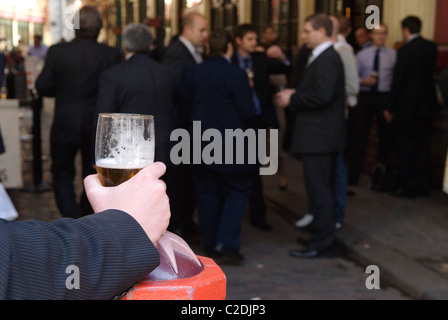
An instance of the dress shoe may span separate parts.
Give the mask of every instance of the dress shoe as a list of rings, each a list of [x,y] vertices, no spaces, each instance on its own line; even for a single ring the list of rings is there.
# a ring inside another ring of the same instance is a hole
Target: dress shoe
[[[305,228],[309,226],[314,221],[314,217],[311,213],[307,213],[304,217],[296,222],[295,225],[296,228]]]
[[[255,222],[251,222],[251,225],[254,227],[263,231],[270,231],[272,230],[272,226],[268,224],[264,221],[259,221]]]
[[[302,259],[309,259],[321,257],[332,257],[332,245],[331,247],[321,250],[309,250],[311,249],[298,250],[294,249],[289,252],[291,257]]]
[[[300,236],[297,239],[297,243],[299,243],[301,245],[306,246],[308,245],[310,240],[304,237]]]
[[[392,196],[404,198],[409,199],[414,199],[418,196],[414,194],[406,191],[402,189],[399,189],[391,193]]]
[[[228,265],[242,265],[244,261],[244,256],[236,250],[218,244],[215,250],[216,252],[216,257],[215,261],[219,264]]]

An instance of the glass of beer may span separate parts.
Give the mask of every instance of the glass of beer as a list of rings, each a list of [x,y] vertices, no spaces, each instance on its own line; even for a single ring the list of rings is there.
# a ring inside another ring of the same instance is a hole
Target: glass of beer
[[[154,117],[150,115],[102,113],[99,116],[96,135],[95,160],[99,179],[103,186],[116,186],[130,179],[146,166],[154,162],[155,145],[154,122]]]

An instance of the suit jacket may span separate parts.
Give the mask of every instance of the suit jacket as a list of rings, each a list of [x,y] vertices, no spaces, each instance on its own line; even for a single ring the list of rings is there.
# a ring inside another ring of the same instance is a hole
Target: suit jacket
[[[190,52],[184,44],[179,40],[166,49],[163,59],[163,63],[169,67],[174,75],[175,75],[177,79],[181,79],[184,75],[186,70],[198,64]]]
[[[118,50],[96,42],[96,40],[89,38],[77,38],[70,42],[57,44],[49,48],[43,70],[36,82],[36,88],[40,96],[56,97],[55,113],[51,133],[51,141],[58,143],[69,143],[74,144],[79,143],[81,135],[83,139],[91,139],[96,111],[99,78],[102,71],[121,60],[121,54]]]
[[[392,104],[389,110],[395,114],[396,119],[414,119],[422,117],[432,117],[438,106],[434,75],[437,59],[437,45],[419,36],[409,42],[399,49],[397,56],[397,61],[394,72],[394,78],[392,88]]]
[[[303,72],[297,87],[297,92],[291,97],[290,108],[295,114],[294,130],[293,134],[292,151],[298,154],[313,154],[337,152],[343,150],[345,146],[345,119],[344,115],[345,101],[345,79],[343,66],[339,55],[332,46],[319,55]]]
[[[233,65],[222,56],[217,56],[207,60],[203,63],[187,71],[184,84],[184,94],[182,108],[188,109],[184,114],[189,114],[190,128],[190,133],[192,130],[191,126],[193,121],[201,121],[201,134],[208,129],[217,129],[221,133],[223,149],[222,151],[223,163],[225,162],[225,157],[224,138],[226,129],[241,129],[244,131],[249,128],[249,123],[255,116],[255,108],[253,104],[252,93],[246,73]],[[215,164],[208,166],[213,170],[224,172],[248,172],[257,169],[252,165],[248,165],[246,160],[244,165],[236,165],[236,153],[234,147],[233,160],[233,164],[226,165]],[[246,156],[248,155],[246,142],[244,151]]]
[[[262,110],[262,115],[260,116],[263,126],[270,126],[278,129],[278,122],[276,110],[273,101],[273,91],[270,84],[270,80],[269,76],[272,74],[277,74],[288,73],[290,68],[279,61],[274,59],[268,58],[266,54],[262,52],[255,52],[251,54],[252,60],[252,67],[254,74],[254,88],[260,101],[260,106]],[[239,67],[239,64],[237,54],[235,53],[232,60],[235,65]]]
[[[53,300],[68,299],[110,299],[122,293],[144,277],[159,265],[159,253],[139,224],[129,215],[121,211],[111,210],[75,220],[66,218],[49,223],[38,221],[11,222],[0,220],[0,299],[49,299]],[[70,276],[76,274],[72,271],[67,271],[68,266],[77,266],[79,271],[79,289],[67,290],[66,281],[70,282]]]
[[[128,60],[114,66],[104,71],[101,76],[100,80],[98,100],[98,112],[111,113],[126,113],[149,114],[154,116],[155,128],[155,160],[163,162],[168,166],[171,166],[170,157],[171,144],[170,139],[171,132],[179,126],[177,110],[177,97],[179,93],[174,76],[167,67],[152,59],[148,55],[136,53]]]

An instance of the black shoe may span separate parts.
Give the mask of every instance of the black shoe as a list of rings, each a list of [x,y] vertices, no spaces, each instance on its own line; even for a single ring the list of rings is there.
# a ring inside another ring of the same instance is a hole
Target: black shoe
[[[268,224],[264,221],[260,222],[259,221],[255,222],[251,222],[251,225],[254,227],[259,229],[263,231],[270,231],[272,230],[272,226]]]
[[[408,192],[407,192],[402,189],[400,189],[390,193],[392,196],[404,198],[409,199],[414,199],[418,196],[412,193]]]
[[[300,236],[297,239],[297,243],[299,243],[301,245],[306,246],[308,245],[310,240],[304,237]]]
[[[218,264],[231,265],[242,265],[244,261],[244,256],[236,250],[224,246],[220,246],[218,245],[216,249],[217,256],[215,260]]]
[[[326,257],[330,258],[333,257],[333,246],[330,247],[322,250],[312,250],[308,249],[300,250],[290,250],[290,256],[295,258],[304,259],[309,259],[321,257]]]

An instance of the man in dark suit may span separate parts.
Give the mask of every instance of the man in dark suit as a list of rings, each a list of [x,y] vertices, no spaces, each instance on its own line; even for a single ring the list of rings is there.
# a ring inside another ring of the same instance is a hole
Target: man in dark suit
[[[172,131],[178,127],[177,108],[176,102],[179,93],[174,76],[166,66],[154,60],[149,57],[150,48],[153,38],[150,30],[145,24],[130,24],[123,33],[123,43],[126,61],[109,68],[102,73],[100,79],[98,98],[98,113],[129,113],[154,115],[155,124],[155,161],[161,161],[171,168],[170,153],[171,147],[170,136]]]
[[[0,300],[13,300],[110,299],[122,294],[159,265],[159,254],[154,244],[166,230],[170,215],[169,203],[164,184],[159,178],[164,174],[165,166],[158,162],[147,167],[130,180],[115,188],[104,188],[95,174],[85,179],[86,191],[96,214],[77,219],[64,218],[49,223],[41,221],[31,221],[11,222],[0,220]]]
[[[194,131],[191,126],[193,121],[200,121],[201,129],[201,134],[208,129],[216,129],[223,138],[227,129],[233,130],[238,129],[246,130],[251,119],[255,116],[255,112],[252,99],[252,94],[246,74],[231,63],[230,59],[233,53],[233,48],[230,35],[222,30],[214,30],[210,38],[210,50],[213,57],[202,64],[187,71],[185,78],[185,95],[183,104],[190,114],[190,131]],[[199,227],[207,254],[211,256],[218,256],[232,263],[239,263],[243,262],[243,257],[239,252],[241,244],[241,223],[251,191],[253,173],[256,169],[255,165],[250,165],[246,160],[244,164],[236,164],[237,152],[243,152],[247,154],[247,150],[236,150],[232,163],[227,163],[225,142],[221,141],[223,146],[221,163],[203,164],[196,164],[192,166],[192,173],[199,219]],[[205,142],[202,147],[206,146]]]
[[[304,250],[293,250],[289,253],[294,257],[301,258],[311,258],[316,257],[323,253],[333,245],[335,240],[335,195],[334,190],[335,169],[338,153],[345,148],[345,119],[344,115],[345,99],[345,81],[343,65],[331,42],[332,24],[328,16],[324,14],[318,14],[308,18],[305,24],[303,38],[309,47],[313,49],[307,68],[303,72],[296,90],[288,89],[277,94],[276,98],[277,104],[281,107],[289,107],[296,113],[292,149],[293,153],[301,155],[304,169],[305,180],[309,206],[316,216],[310,227],[310,238]]]
[[[36,88],[40,96],[56,97],[55,113],[51,133],[51,149],[53,185],[56,201],[62,216],[76,218],[79,214],[84,215],[92,212],[84,193],[81,202],[81,208],[78,208],[73,182],[75,175],[75,167],[74,163],[77,152],[80,148],[82,155],[82,176],[85,177],[95,172],[94,165],[94,142],[95,130],[94,126],[96,111],[99,77],[103,70],[121,60],[121,53],[116,49],[97,43],[96,39],[102,27],[102,21],[101,16],[95,7],[85,6],[80,11],[80,28],[75,30],[76,38],[68,43],[61,43],[53,46],[49,49],[43,70],[36,82]]]
[[[281,74],[289,72],[289,62],[287,58],[278,46],[270,46],[268,53],[274,52],[275,59],[271,58],[264,52],[256,51],[258,43],[258,34],[255,28],[249,24],[243,24],[238,26],[235,32],[235,39],[236,49],[232,59],[233,63],[248,74],[257,116],[253,119],[252,128],[257,129],[278,128],[278,121],[275,107],[273,101],[273,91],[270,84],[270,80],[269,76],[272,74]],[[266,221],[266,211],[263,194],[261,177],[258,173],[254,173],[253,190],[250,202],[250,208],[251,224],[261,230],[268,231],[272,228]]]
[[[203,56],[208,37],[208,20],[201,14],[194,12],[185,16],[182,21],[182,31],[179,39],[166,50],[163,59],[163,63],[171,70],[181,87],[183,84],[183,79],[185,71],[203,62]],[[193,188],[191,178],[190,166],[186,164],[180,164],[171,169],[169,174],[174,183],[168,183],[169,192],[172,205],[172,219],[170,227],[171,231],[191,241],[196,239],[197,233],[197,227],[193,219],[195,206],[194,201]],[[185,126],[189,115],[181,112],[178,115],[181,121],[181,125]],[[183,183],[176,183],[176,181],[183,181]]]
[[[395,119],[397,150],[400,171],[401,189],[397,191],[395,195],[408,198],[414,198],[418,196],[428,196],[430,192],[430,134],[432,120],[438,104],[435,86],[434,74],[437,60],[437,47],[434,43],[424,39],[420,35],[422,23],[418,17],[410,16],[402,21],[402,31],[406,44],[398,51],[392,87],[392,103],[385,113],[386,118],[389,122]]]
[[[182,32],[177,41],[169,47],[167,49],[163,57],[163,63],[170,67],[170,68],[177,78],[182,78],[186,70],[202,62],[203,60],[203,56],[208,37],[208,20],[202,15],[198,13],[190,13],[183,18],[182,23]]]

